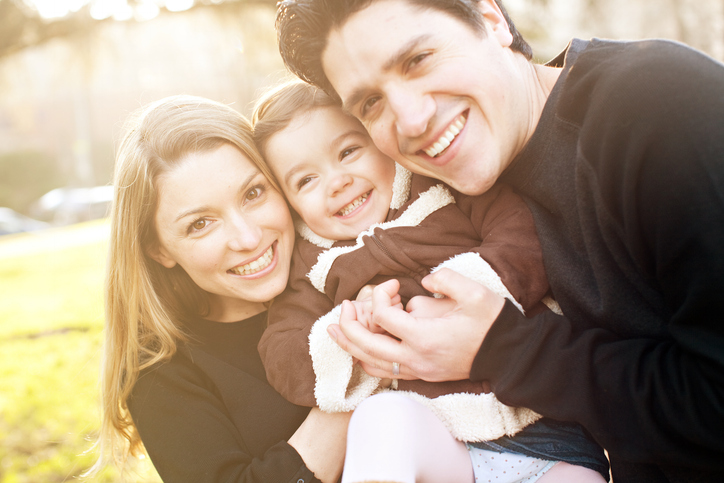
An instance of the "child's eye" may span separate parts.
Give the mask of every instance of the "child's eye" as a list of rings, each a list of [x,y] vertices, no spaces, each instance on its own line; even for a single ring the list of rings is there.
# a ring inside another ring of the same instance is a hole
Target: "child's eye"
[[[339,159],[341,161],[342,161],[360,148],[359,146],[353,146],[346,148],[340,152]]]
[[[297,185],[297,189],[300,189],[310,182],[311,182],[312,178],[311,176],[305,176],[298,181]]]

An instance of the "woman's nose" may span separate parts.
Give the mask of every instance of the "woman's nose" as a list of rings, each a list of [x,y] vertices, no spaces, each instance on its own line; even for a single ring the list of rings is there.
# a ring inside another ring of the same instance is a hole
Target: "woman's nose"
[[[255,220],[241,216],[237,216],[228,222],[226,226],[227,240],[227,244],[230,249],[236,251],[252,251],[258,247],[262,239],[262,228]]]

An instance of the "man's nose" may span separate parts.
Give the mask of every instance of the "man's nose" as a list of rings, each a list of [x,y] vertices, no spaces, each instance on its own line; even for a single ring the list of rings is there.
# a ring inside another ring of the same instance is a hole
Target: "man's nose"
[[[434,115],[436,109],[434,100],[432,96],[420,93],[408,88],[402,87],[392,89],[388,94],[388,102],[394,115],[397,134],[404,137],[411,138],[415,138],[422,135],[427,131],[429,122]]]

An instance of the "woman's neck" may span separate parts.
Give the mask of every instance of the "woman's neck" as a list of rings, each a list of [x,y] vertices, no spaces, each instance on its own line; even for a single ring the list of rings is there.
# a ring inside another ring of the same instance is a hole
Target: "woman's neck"
[[[218,300],[212,296],[210,302],[211,308],[210,313],[206,318],[212,321],[224,323],[229,323],[247,319],[267,310],[266,304],[259,302],[253,302],[242,300],[231,301],[227,299],[225,300]]]

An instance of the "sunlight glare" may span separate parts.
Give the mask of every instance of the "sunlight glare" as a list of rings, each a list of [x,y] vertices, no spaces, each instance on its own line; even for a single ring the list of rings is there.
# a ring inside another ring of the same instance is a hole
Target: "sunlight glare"
[[[41,17],[46,18],[60,18],[77,11],[89,2],[89,0],[27,0],[25,1],[36,9]]]
[[[166,7],[169,11],[174,12],[178,12],[190,9],[194,5],[194,0],[168,0],[164,3],[166,3]]]

